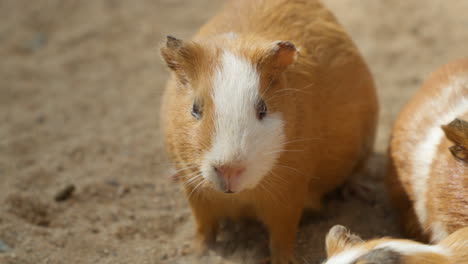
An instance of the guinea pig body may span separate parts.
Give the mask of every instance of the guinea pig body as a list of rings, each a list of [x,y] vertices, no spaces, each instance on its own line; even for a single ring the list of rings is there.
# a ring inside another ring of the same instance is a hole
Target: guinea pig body
[[[232,2],[221,12],[201,28],[192,41],[182,41],[169,36],[161,51],[162,55],[173,72],[162,99],[161,118],[168,153],[177,170],[196,221],[198,239],[205,244],[215,240],[217,222],[226,218],[251,217],[264,223],[269,232],[273,263],[285,263],[292,260],[296,229],[304,207],[319,209],[322,196],[343,183],[364,164],[373,147],[378,109],[374,84],[370,73],[355,46],[332,15],[317,1],[275,0],[241,1]]]
[[[468,127],[462,128],[463,121],[456,119],[468,120],[468,60],[465,59],[446,65],[433,73],[422,87],[401,112],[394,126],[389,152],[390,158],[390,164],[387,179],[387,185],[393,202],[400,212],[400,221],[406,233],[411,236],[423,240],[435,242],[440,241],[458,229],[468,226],[468,157],[463,157],[468,151]],[[450,129],[460,130],[454,132],[460,134],[460,138],[455,140],[450,135]]]
[[[464,264],[468,263],[468,228],[461,229],[453,233],[437,244],[433,245],[428,245],[405,239],[381,238],[364,241],[358,236],[349,232],[344,226],[334,226],[327,235],[326,240],[327,260],[323,264],[422,264]]]

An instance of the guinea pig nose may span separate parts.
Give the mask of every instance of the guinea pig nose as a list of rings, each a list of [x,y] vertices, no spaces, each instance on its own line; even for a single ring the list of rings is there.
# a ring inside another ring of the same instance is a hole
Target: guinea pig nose
[[[214,169],[219,177],[224,179],[224,180],[228,181],[231,179],[237,178],[238,177],[245,171],[245,167],[233,165],[222,165],[220,166],[215,166]]]
[[[241,166],[227,165],[222,165],[220,166],[215,166],[214,169],[220,181],[221,187],[223,189],[225,193],[234,193],[233,189],[238,181],[239,176],[245,171],[245,167]]]

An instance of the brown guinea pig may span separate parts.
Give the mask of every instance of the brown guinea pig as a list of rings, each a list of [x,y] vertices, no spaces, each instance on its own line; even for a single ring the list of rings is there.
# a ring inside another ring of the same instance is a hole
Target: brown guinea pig
[[[399,210],[401,223],[407,235],[424,241],[439,242],[457,229],[468,226],[468,123],[462,120],[468,120],[468,59],[449,63],[433,73],[422,87],[404,108],[398,117],[393,129],[389,152],[390,160],[387,178],[387,184],[393,203]]]
[[[468,228],[461,229],[446,238],[436,245],[428,245],[405,239],[381,238],[364,241],[358,236],[349,232],[344,226],[335,225],[329,232],[326,237],[326,248],[328,260],[323,264],[468,264]]]
[[[285,0],[239,0],[230,2],[226,8],[205,24],[191,41],[183,41],[169,36],[161,48],[162,56],[173,73],[168,83],[162,100],[161,119],[167,150],[184,188],[196,222],[196,234],[202,245],[215,241],[218,222],[226,218],[237,219],[243,217],[254,218],[264,223],[268,230],[273,263],[287,263],[293,260],[296,230],[302,212],[305,207],[319,209],[323,195],[345,182],[351,175],[362,167],[372,150],[375,133],[378,107],[373,79],[367,67],[353,43],[331,13],[317,1]]]

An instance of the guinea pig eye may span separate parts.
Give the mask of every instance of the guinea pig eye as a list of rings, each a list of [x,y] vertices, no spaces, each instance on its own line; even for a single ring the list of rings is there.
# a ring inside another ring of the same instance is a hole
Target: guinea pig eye
[[[199,104],[195,103],[192,106],[191,111],[191,115],[194,117],[198,120],[201,118],[202,114],[202,112]]]
[[[257,118],[260,120],[261,120],[266,116],[267,112],[267,108],[266,104],[263,99],[260,99],[257,103],[255,107],[256,109]]]

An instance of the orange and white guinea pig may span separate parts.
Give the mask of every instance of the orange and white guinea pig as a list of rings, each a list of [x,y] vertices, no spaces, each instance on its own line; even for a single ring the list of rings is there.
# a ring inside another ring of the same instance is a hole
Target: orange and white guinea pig
[[[389,150],[390,162],[387,184],[393,203],[399,210],[401,223],[407,235],[423,241],[439,242],[458,229],[468,226],[468,122],[468,65],[468,59],[464,59],[446,65],[434,72],[401,112],[394,126]]]
[[[363,241],[359,236],[352,234],[343,226],[336,225],[327,233],[326,242],[327,259],[324,264],[468,264],[468,228],[461,229],[447,237],[435,245],[428,245],[409,240],[402,239],[384,238],[374,239],[367,241]]]
[[[162,100],[161,121],[168,153],[176,169],[195,219],[197,236],[202,245],[215,241],[218,222],[224,219],[253,218],[263,222],[269,231],[272,263],[287,263],[294,259],[295,233],[304,207],[319,209],[322,196],[343,183],[364,164],[373,147],[378,107],[373,79],[358,50],[331,13],[315,0],[237,0],[229,2],[228,6],[202,27],[191,41],[183,41],[169,36],[161,48],[161,55],[173,73],[168,83]]]

